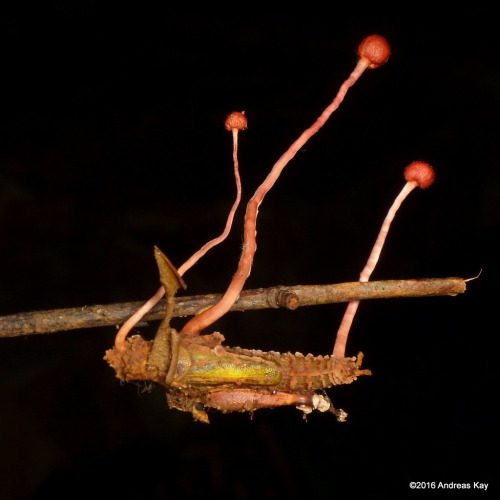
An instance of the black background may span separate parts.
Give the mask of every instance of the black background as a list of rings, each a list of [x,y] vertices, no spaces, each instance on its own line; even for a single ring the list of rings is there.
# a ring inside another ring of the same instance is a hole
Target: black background
[[[373,32],[386,36],[393,52],[387,65],[364,74],[329,122],[290,163],[261,206],[258,223],[258,253],[246,288],[351,281],[358,278],[388,207],[403,185],[402,169],[413,160],[426,160],[436,168],[436,183],[426,191],[416,190],[400,210],[372,280],[478,275],[463,296],[362,302],[349,340],[348,355],[361,350],[374,376],[328,392],[336,405],[350,414],[342,425],[329,414],[312,414],[306,423],[294,408],[256,411],[255,415],[210,413],[211,425],[193,422],[191,415],[168,409],[162,389],[120,384],[101,357],[113,343],[115,327],[1,340],[0,498],[85,497],[92,495],[127,498],[305,498],[329,498],[345,494],[369,498],[486,497],[498,488],[497,425],[496,306],[500,171],[498,167],[500,94],[499,40],[493,11],[474,8],[443,14],[407,6],[405,12],[329,11],[312,7],[296,14],[241,9],[241,14],[169,13],[162,2],[125,7],[120,3],[50,1],[5,11],[1,21],[2,91],[0,101],[0,314],[147,299],[159,286],[152,250],[157,244],[177,266],[221,230],[234,196],[230,133],[224,130],[224,118],[233,110],[246,110],[250,128],[239,136],[244,199],[248,200],[280,155],[323,110],[355,66],[358,42]],[[345,306],[340,304],[287,311],[231,313],[214,325],[232,346],[329,354]],[[230,238],[185,274],[189,294],[223,292],[235,270],[242,242],[242,205]],[[410,491],[408,482],[489,483],[489,492]],[[140,331],[151,338],[156,323]]]

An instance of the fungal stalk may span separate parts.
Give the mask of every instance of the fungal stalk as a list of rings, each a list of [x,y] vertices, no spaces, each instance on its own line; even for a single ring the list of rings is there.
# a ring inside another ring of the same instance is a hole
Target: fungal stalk
[[[406,167],[404,175],[406,183],[390,208],[381,228],[366,265],[360,275],[359,281],[364,283],[368,281],[378,261],[392,222],[398,210],[402,203],[413,190],[417,187],[425,189],[433,183],[435,175],[433,168],[427,162],[415,161]],[[344,357],[346,348],[347,338],[355,315],[359,305],[359,301],[351,301],[348,305],[337,333],[333,353],[333,357]]]
[[[349,89],[360,77],[367,68],[376,68],[385,63],[390,56],[390,48],[386,39],[378,35],[371,35],[363,40],[358,48],[359,61],[349,77],[342,85],[331,103],[310,127],[305,130],[275,164],[265,180],[258,188],[248,203],[244,223],[244,238],[243,249],[237,270],[226,292],[217,304],[195,316],[185,325],[181,333],[194,337],[225,314],[237,300],[250,273],[256,249],[256,223],[259,207],[268,191],[272,188],[285,167],[312,136],[316,134],[342,102]]]
[[[226,239],[230,232],[234,218],[235,213],[241,200],[242,188],[239,170],[238,151],[238,131],[247,129],[247,119],[244,112],[234,112],[227,116],[225,123],[226,130],[231,131],[233,138],[233,155],[234,173],[237,191],[237,195],[235,200],[229,213],[224,231],[217,237],[208,242],[182,265],[178,270],[179,274],[183,276],[185,272],[189,269],[212,248]]]
[[[226,239],[230,232],[236,211],[240,203],[242,191],[238,157],[238,131],[247,129],[247,119],[243,112],[233,112],[226,117],[225,126],[226,130],[231,131],[233,139],[233,161],[237,195],[228,216],[224,230],[219,236],[209,241],[186,261],[178,270],[179,276],[182,276],[211,249]],[[123,350],[127,336],[137,323],[162,299],[165,294],[165,290],[162,285],[154,295],[135,312],[122,326],[119,330],[115,338],[115,345],[118,349]]]

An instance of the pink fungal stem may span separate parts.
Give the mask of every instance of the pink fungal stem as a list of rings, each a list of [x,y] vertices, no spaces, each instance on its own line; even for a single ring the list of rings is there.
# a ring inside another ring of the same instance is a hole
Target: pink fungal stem
[[[402,203],[413,190],[417,187],[426,188],[434,181],[434,172],[431,166],[424,162],[414,162],[405,169],[405,178],[407,181],[402,190],[396,198],[389,210],[385,218],[366,265],[360,275],[359,281],[364,283],[368,281],[378,261],[392,222],[396,214]],[[359,301],[351,301],[348,305],[337,333],[333,351],[333,356],[338,357],[345,357],[347,338],[359,305]]]
[[[239,165],[237,152],[238,150],[238,129],[232,129],[233,137],[233,152],[234,172],[237,190],[237,195],[235,200],[229,213],[224,231],[217,237],[208,242],[184,263],[179,267],[178,272],[181,276],[188,270],[212,248],[226,239],[230,232],[234,218],[235,213],[241,200],[242,189],[239,171]]]
[[[140,322],[143,317],[159,302],[165,293],[164,287],[160,287],[154,295],[146,302],[131,316],[126,320],[120,328],[115,337],[115,347],[122,351],[125,347],[126,338],[135,325]]]
[[[243,249],[237,269],[227,290],[219,302],[210,308],[202,312],[186,323],[181,332],[189,336],[196,336],[207,327],[212,324],[225,314],[237,300],[250,273],[256,249],[256,224],[258,209],[266,194],[273,186],[286,166],[306,143],[325,123],[342,102],[348,90],[359,78],[368,67],[376,67],[385,62],[389,56],[389,47],[384,38],[374,35],[364,40],[360,46],[360,50],[363,45],[373,47],[373,43],[365,43],[369,38],[377,45],[384,44],[382,56],[383,60],[378,59],[376,65],[373,59],[369,59],[364,53],[360,53],[360,58],[354,70],[349,77],[341,86],[337,94],[331,103],[310,127],[303,132],[300,136],[278,160],[264,181],[258,188],[248,203],[244,223],[244,238]],[[381,58],[380,51],[376,51],[376,57]]]
[[[212,248],[225,240],[230,232],[234,218],[235,213],[241,200],[242,188],[239,170],[238,151],[238,131],[246,128],[247,122],[246,118],[243,113],[235,112],[228,116],[226,120],[226,129],[232,131],[233,141],[233,155],[234,173],[237,191],[236,198],[229,213],[224,230],[219,236],[206,243],[203,247],[194,254],[183,264],[178,268],[178,274],[182,276],[200,259]],[[165,289],[161,285],[154,295],[146,302],[129,318],[124,323],[119,330],[115,338],[115,347],[120,350],[124,349],[127,336],[137,323],[162,299],[165,294]]]

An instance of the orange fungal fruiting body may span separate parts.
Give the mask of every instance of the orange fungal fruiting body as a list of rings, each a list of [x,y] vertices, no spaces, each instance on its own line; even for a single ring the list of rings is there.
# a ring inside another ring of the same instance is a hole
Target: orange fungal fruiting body
[[[373,69],[383,65],[388,59],[390,55],[390,46],[386,39],[379,35],[372,35],[365,38],[358,47],[358,56],[367,62],[368,68]]]
[[[435,174],[434,170],[428,163],[421,161],[415,161],[408,165],[405,170],[404,175],[407,182],[416,182],[419,188],[425,189],[430,186],[433,182],[435,178]]]
[[[229,131],[235,129],[239,130],[243,130],[247,128],[247,119],[243,112],[232,112],[227,116],[225,123],[225,128]]]

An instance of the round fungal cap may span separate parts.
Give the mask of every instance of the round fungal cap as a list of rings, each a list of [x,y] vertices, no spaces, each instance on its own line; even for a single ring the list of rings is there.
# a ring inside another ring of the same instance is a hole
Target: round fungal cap
[[[231,112],[227,117],[225,122],[225,126],[226,130],[230,131],[234,129],[243,130],[247,128],[247,119],[243,112]]]
[[[433,183],[435,178],[435,174],[434,170],[428,163],[421,161],[415,161],[408,165],[405,170],[404,175],[407,182],[415,182],[420,188],[424,189],[428,187]]]
[[[365,38],[358,47],[358,55],[361,59],[366,61],[368,65],[368,68],[373,69],[383,65],[388,59],[391,53],[390,46],[386,39],[379,35],[372,35]]]

